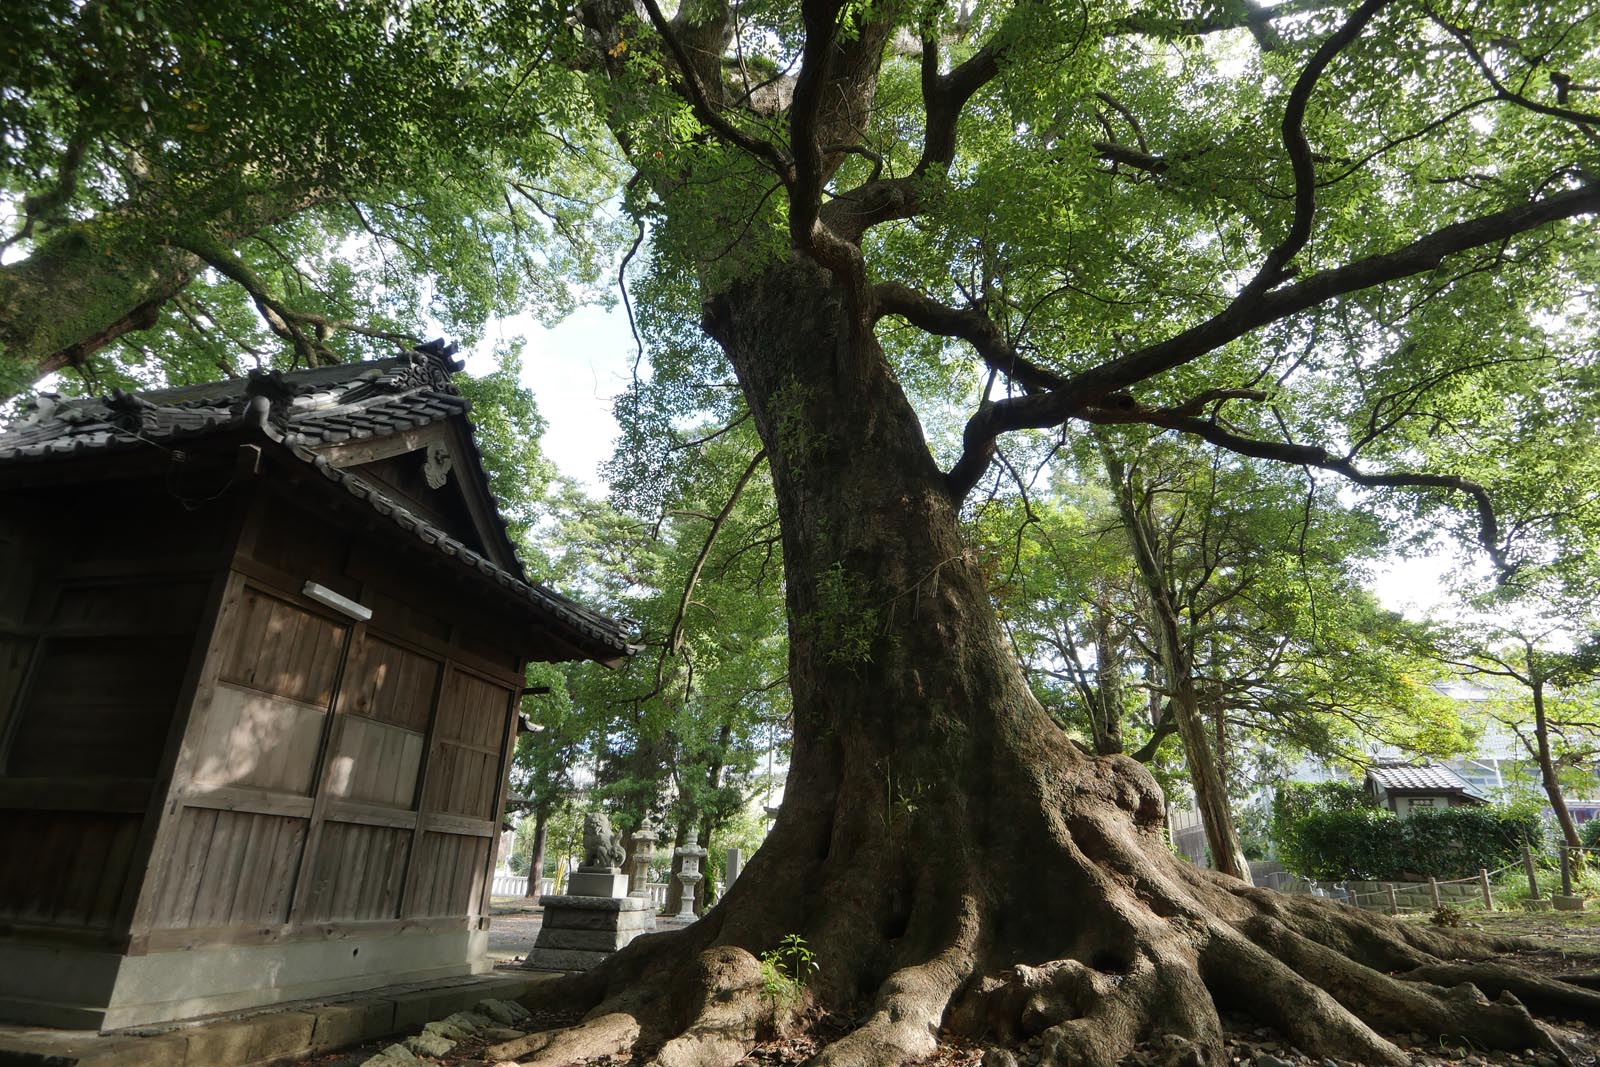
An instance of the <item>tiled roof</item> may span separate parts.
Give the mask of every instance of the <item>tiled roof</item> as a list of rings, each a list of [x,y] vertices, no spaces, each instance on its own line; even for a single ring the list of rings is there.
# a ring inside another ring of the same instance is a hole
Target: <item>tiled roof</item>
[[[287,444],[321,445],[388,435],[466,413],[470,405],[449,382],[453,366],[441,345],[395,358],[286,373],[256,371],[245,378],[143,393],[112,392],[112,396],[66,400],[48,393],[23,406],[22,417],[0,433],[0,462],[48,458],[100,449],[133,448],[150,443],[165,445],[266,419],[273,436]]]
[[[1446,767],[1434,764],[1418,766],[1401,762],[1381,762],[1370,767],[1367,773],[1386,790],[1453,792],[1470,792],[1468,783]]]
[[[22,417],[0,433],[0,464],[34,462],[151,446],[170,447],[225,431],[252,427],[414,537],[536,607],[578,637],[579,647],[602,649],[614,656],[633,653],[623,625],[528,579],[518,562],[504,568],[425,520],[351,470],[334,467],[317,449],[351,441],[380,438],[462,416],[471,441],[471,424],[464,418],[471,405],[450,382],[458,367],[441,341],[395,358],[286,373],[254,371],[248,378],[135,394],[114,390],[111,397],[65,400],[47,393],[23,408]],[[516,559],[504,521],[496,512],[496,536],[508,560]],[[469,458],[475,477],[487,484],[475,444]]]

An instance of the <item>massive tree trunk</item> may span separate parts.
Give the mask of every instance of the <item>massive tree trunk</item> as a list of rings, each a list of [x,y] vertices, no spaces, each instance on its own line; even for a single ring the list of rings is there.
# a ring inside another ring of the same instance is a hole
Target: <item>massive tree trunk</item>
[[[763,994],[756,956],[797,933],[820,965],[807,991],[817,1004],[863,1019],[857,1029],[823,1049],[815,1063],[893,1065],[932,1053],[940,1027],[1003,1044],[1030,1038],[1044,1063],[1111,1067],[1138,1041],[1158,1038],[1173,1064],[1223,1064],[1219,1003],[1277,1027],[1301,1048],[1362,1063],[1403,1064],[1408,1058],[1382,1032],[1422,1033],[1496,1047],[1539,1047],[1566,1058],[1515,997],[1600,1018],[1600,996],[1486,967],[1461,972],[1443,961],[1493,951],[1488,942],[1461,943],[1316,899],[1283,897],[1189,865],[1164,846],[1162,795],[1150,773],[1127,756],[1091,757],[1072,743],[1035,701],[1004,639],[915,416],[878,348],[821,269],[789,261],[733,286],[707,307],[706,326],[730,356],[768,454],[783,524],[795,721],[794,749],[784,803],[770,836],[714,910],[687,930],[641,938],[594,972],[541,986],[540,998],[580,999],[590,1010],[583,1025],[490,1049],[490,1054],[556,1064],[637,1046],[663,1064],[733,1064],[782,1009]]]

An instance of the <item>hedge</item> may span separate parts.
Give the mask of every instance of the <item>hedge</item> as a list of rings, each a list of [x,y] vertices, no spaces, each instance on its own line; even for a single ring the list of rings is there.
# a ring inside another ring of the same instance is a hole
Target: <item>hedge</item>
[[[1386,809],[1371,807],[1349,810],[1315,812],[1296,822],[1294,865],[1285,857],[1285,867],[1305,877],[1321,880],[1352,878],[1396,881],[1471,877],[1480,869],[1495,869],[1516,861],[1525,843],[1537,852],[1543,846],[1543,825],[1536,810],[1523,805],[1493,806],[1417,809],[1403,821]]]
[[[1302,846],[1299,825],[1313,814],[1368,810],[1370,802],[1363,790],[1353,782],[1336,780],[1316,783],[1284,782],[1278,786],[1273,796],[1271,834],[1277,857],[1288,870],[1299,873],[1310,863]]]

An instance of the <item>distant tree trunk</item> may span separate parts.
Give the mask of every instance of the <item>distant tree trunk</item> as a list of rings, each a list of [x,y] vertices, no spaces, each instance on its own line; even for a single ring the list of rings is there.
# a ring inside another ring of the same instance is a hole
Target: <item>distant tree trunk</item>
[[[536,898],[540,895],[540,887],[545,860],[548,831],[548,811],[542,806],[535,809],[534,816],[535,821],[532,845],[532,855],[525,897]]]
[[[1097,597],[1092,625],[1096,651],[1096,666],[1095,707],[1091,707],[1091,724],[1096,755],[1120,754],[1124,749],[1122,731],[1123,703],[1123,651],[1114,629],[1109,595],[1103,588]]]
[[[1569,848],[1578,848],[1582,845],[1577,827],[1566,804],[1551,751],[1544,699],[1545,678],[1530,671],[1530,676],[1535,722],[1536,755],[1545,792],[1561,829],[1564,842]]]
[[[679,824],[674,831],[671,859],[668,870],[668,881],[664,909],[667,915],[676,915],[681,910],[682,898],[682,886],[678,876],[681,870],[682,860],[676,850],[686,843],[689,819],[679,819]]]
[[[1158,557],[1158,540],[1147,517],[1138,508],[1131,477],[1124,463],[1107,447],[1102,447],[1107,471],[1116,492],[1119,509],[1130,540],[1137,567],[1147,590],[1151,622],[1173,719],[1184,745],[1193,789],[1215,869],[1250,883],[1250,874],[1228,801],[1225,783],[1206,731],[1194,678],[1192,659],[1183,642],[1178,608],[1166,583],[1162,562]]]

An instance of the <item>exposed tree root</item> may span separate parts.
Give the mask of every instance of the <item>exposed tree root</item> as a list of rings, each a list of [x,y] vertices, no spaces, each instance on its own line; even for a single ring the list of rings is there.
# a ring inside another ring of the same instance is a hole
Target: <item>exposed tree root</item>
[[[1600,1023],[1600,993],[1564,979],[1547,978],[1516,967],[1494,962],[1478,962],[1467,964],[1436,964],[1422,966],[1396,976],[1406,981],[1452,986],[1470,983],[1488,996],[1498,998],[1510,994],[1534,1011],[1556,1014]]]
[[[742,1058],[764,1031],[770,1031],[785,1006],[763,996],[763,981],[758,961],[750,953],[738,948],[726,946],[705,951],[696,957],[696,965],[689,975],[689,1016],[680,1033],[665,1042],[652,1061],[665,1067],[729,1067]]]
[[[486,1056],[495,1061],[517,1059],[526,1064],[545,1065],[567,1064],[630,1050],[639,1039],[641,1031],[638,1021],[633,1015],[625,1012],[611,1012],[587,1019],[576,1026],[530,1035],[486,1049]]]
[[[1484,1049],[1535,1049],[1570,1067],[1586,1063],[1527,1010],[1600,1021],[1600,993],[1493,961],[1508,943],[1479,935],[1457,937],[1326,902],[1248,889],[1148,849],[1145,836],[1095,819],[1068,819],[1078,893],[1023,901],[1031,945],[1010,936],[1015,924],[996,921],[997,902],[958,882],[952,923],[946,901],[894,921],[895,902],[854,897],[850,916],[833,915],[810,930],[837,924],[853,931],[857,941],[832,942],[827,958],[837,972],[825,986],[831,1009],[860,1012],[856,1028],[815,1055],[817,1067],[895,1067],[933,1054],[941,1031],[1003,1045],[1027,1044],[1045,1067],[1115,1067],[1135,1046],[1156,1047],[1168,1067],[1223,1067],[1226,1053],[1219,1006],[1274,1026],[1300,1049],[1357,1063],[1400,1067],[1410,1059],[1387,1035],[1425,1034],[1447,1044]],[[738,887],[710,916],[686,930],[643,937],[596,972],[544,986],[590,1012],[579,1025],[489,1049],[490,1056],[549,1067],[632,1050],[665,1067],[729,1067],[786,1024],[794,1009],[767,994],[756,954],[805,924],[804,915],[757,908],[763,868],[753,863]],[[917,960],[911,945],[941,946]],[[839,893],[859,890],[841,880]]]

